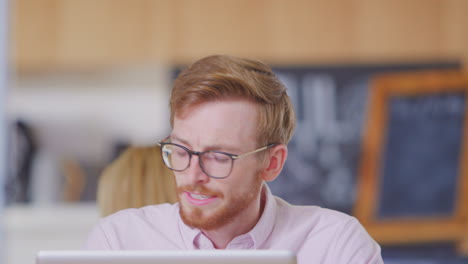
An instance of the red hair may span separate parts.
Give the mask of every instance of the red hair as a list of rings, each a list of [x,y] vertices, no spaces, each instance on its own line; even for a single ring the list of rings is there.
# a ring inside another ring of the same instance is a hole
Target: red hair
[[[245,99],[254,102],[259,106],[257,142],[259,146],[275,143],[287,144],[291,138],[295,125],[295,116],[292,104],[285,87],[273,72],[269,66],[259,61],[220,55],[215,55],[204,58],[194,63],[179,74],[174,83],[170,100],[171,120],[173,126],[174,117],[183,115],[185,111],[189,108],[205,102],[217,100],[237,98]]]

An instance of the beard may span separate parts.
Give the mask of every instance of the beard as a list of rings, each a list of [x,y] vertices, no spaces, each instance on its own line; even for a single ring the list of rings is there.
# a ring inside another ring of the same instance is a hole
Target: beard
[[[201,185],[195,186],[186,186],[178,187],[177,190],[180,207],[180,215],[184,223],[189,226],[195,228],[208,231],[217,229],[226,225],[234,221],[234,219],[253,203],[260,191],[263,182],[260,177],[255,177],[254,182],[249,184],[250,188],[242,192],[231,192],[226,201],[224,193],[222,193],[213,191]],[[185,206],[181,201],[181,196],[185,191],[192,192],[197,192],[205,195],[216,196],[221,200],[221,204],[211,213],[207,215],[202,208]]]

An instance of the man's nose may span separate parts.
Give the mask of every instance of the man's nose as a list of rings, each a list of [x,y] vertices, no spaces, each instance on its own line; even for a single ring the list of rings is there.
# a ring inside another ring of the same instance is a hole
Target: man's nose
[[[203,184],[208,182],[210,178],[202,169],[200,163],[200,159],[199,155],[192,155],[190,165],[186,170],[186,176],[188,179],[190,184],[194,185],[199,184]]]

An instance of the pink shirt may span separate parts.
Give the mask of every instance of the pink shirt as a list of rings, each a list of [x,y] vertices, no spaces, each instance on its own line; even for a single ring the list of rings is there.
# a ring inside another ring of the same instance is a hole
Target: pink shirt
[[[383,263],[380,252],[380,247],[368,234],[355,218],[342,213],[314,206],[293,206],[281,199],[272,195],[266,184],[263,193],[266,199],[265,209],[257,225],[249,232],[233,239],[226,249],[265,249],[290,250],[297,254],[298,264],[313,263]],[[184,224],[179,215],[179,207],[177,203],[172,205],[167,204],[147,206],[139,209],[126,209],[102,219],[89,235],[85,248],[95,250],[179,250],[214,249],[212,242],[199,230],[190,227]]]

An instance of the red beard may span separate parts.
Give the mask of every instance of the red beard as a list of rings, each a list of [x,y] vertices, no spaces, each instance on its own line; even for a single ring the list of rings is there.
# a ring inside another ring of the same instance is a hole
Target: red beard
[[[249,189],[241,193],[231,193],[225,200],[225,195],[220,192],[216,192],[208,189],[204,186],[186,186],[178,187],[177,190],[180,207],[180,214],[183,221],[186,225],[203,230],[215,230],[230,223],[248,207],[253,203],[259,193],[262,185],[262,181],[260,177],[256,177],[254,182]],[[198,193],[211,196],[217,196],[221,203],[214,210],[214,212],[207,214],[202,208],[194,206],[185,206],[181,201],[181,197],[186,191]]]

